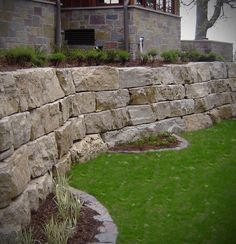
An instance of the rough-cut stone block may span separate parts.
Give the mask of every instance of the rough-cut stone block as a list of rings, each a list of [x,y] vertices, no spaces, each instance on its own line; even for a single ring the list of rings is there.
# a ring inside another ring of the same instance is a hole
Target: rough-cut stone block
[[[62,119],[62,115],[60,111],[59,102],[56,102],[51,104],[45,105],[40,108],[33,110],[31,114],[30,115],[30,120],[32,125],[31,132],[31,140],[34,140],[39,137],[49,133],[53,131],[59,127]]]
[[[66,175],[66,173],[70,171],[72,162],[71,161],[71,156],[70,151],[69,153],[61,158],[58,163],[54,166],[53,171],[55,176],[60,175]]]
[[[5,116],[10,115],[19,111],[19,95],[16,87],[15,82],[13,75],[9,72],[5,72],[7,73],[0,73],[0,105],[1,103],[0,110],[0,119]]]
[[[11,127],[10,121],[9,117],[6,117],[0,120],[0,152],[6,151],[6,150],[10,149],[13,144],[13,137]]]
[[[154,113],[157,120],[162,120],[170,117],[171,113],[171,109],[170,102],[161,102],[153,104],[152,103],[152,108]]]
[[[23,193],[12,202],[7,208],[1,209],[0,210],[0,237],[1,243],[19,243],[13,237],[12,242],[9,242],[15,231],[16,233],[20,232],[21,227],[26,227],[30,222],[30,216],[31,216],[28,198],[28,194],[27,193]],[[3,241],[5,240],[6,242]]]
[[[118,76],[118,72],[116,68],[102,66],[100,67],[87,67],[75,68],[71,69],[72,71],[72,76],[74,81],[75,87],[77,92],[82,91],[94,91],[111,90],[115,90],[119,88]]]
[[[63,97],[64,97],[64,93],[61,88],[54,69],[50,68],[39,68],[35,69],[29,69],[21,71],[17,71],[14,75],[17,88],[19,92],[20,101],[20,105],[21,111],[24,111],[39,107],[47,103],[52,102]]]
[[[80,162],[80,163],[85,162],[91,159],[96,157],[99,154],[107,151],[107,145],[106,145],[98,134],[92,134],[94,135],[89,135],[87,136],[79,142],[75,143],[71,149],[71,151],[70,149],[72,161],[73,163]]]
[[[212,62],[210,66],[210,69],[211,79],[226,79],[227,77],[227,68],[226,63],[222,62]]]
[[[158,95],[159,99],[158,99],[159,101],[164,100],[175,100],[184,99],[185,95],[185,87],[182,85],[171,85],[167,86],[159,85],[161,86],[157,86]]]
[[[194,113],[194,100],[192,99],[184,99],[186,100],[181,100],[171,101],[170,104],[170,116],[168,117],[174,117],[183,116],[185,115]]]
[[[188,84],[185,85],[186,89],[186,94],[187,98],[198,98],[206,96],[210,93],[209,85],[208,82],[203,82],[205,83]]]
[[[120,108],[112,110],[111,109],[111,113],[114,120],[114,128],[112,129],[119,129],[124,127],[128,125],[129,123],[129,118],[128,113],[126,109],[127,108]]]
[[[219,114],[219,110],[215,108],[207,112],[207,113],[210,117],[212,121],[214,124],[217,123],[221,122],[222,121]]]
[[[231,104],[227,104],[229,105],[225,105],[218,107],[219,115],[220,118],[224,120],[227,119],[229,119],[233,117],[232,114],[233,116],[232,108]]]
[[[130,121],[132,125],[136,125],[141,124],[154,122],[155,120],[155,116],[152,110],[150,105],[135,105],[133,106],[128,106],[127,109],[130,117]]]
[[[78,106],[80,113],[87,113],[94,112],[96,109],[95,97],[95,93],[91,92],[82,92],[84,93],[80,93],[76,94],[74,99],[73,104],[76,103],[74,106]]]
[[[7,150],[5,151],[0,153],[0,162],[9,157],[13,154],[14,150],[14,147],[12,146]]]
[[[73,130],[72,123],[71,121],[67,121],[63,126],[56,130],[55,131],[55,136],[57,144],[58,152],[58,154],[59,158],[60,158],[66,154],[67,154],[69,150],[73,143]]]
[[[107,91],[97,92],[96,95],[96,110],[99,111],[105,110],[118,108],[127,106],[130,100],[129,91],[126,89],[119,89],[121,90],[113,91]]]
[[[124,128],[120,130],[107,132],[102,135],[103,139],[107,144],[109,148],[123,143],[132,142],[137,140],[142,137],[149,135],[152,135],[160,132],[167,131],[178,134],[181,133],[186,130],[184,120],[180,118],[171,118],[173,119],[168,119],[148,124],[139,125],[135,126],[129,126]]]
[[[231,94],[232,102],[235,103],[236,101],[236,92],[232,92]]]
[[[24,146],[14,152],[12,156],[8,158],[0,164],[0,196],[1,194],[0,203],[0,208],[5,207],[10,203],[10,201],[24,191],[27,185],[27,184],[30,180],[30,174],[28,162],[28,157],[27,150],[26,146]]]
[[[190,79],[194,83],[203,82],[211,80],[210,67],[211,63],[199,63],[193,62],[195,63],[191,63],[187,64],[188,70],[189,72],[189,76],[192,78]],[[185,83],[192,83],[192,82],[187,82],[187,80],[186,79]]]
[[[112,116],[111,111],[102,111],[102,112],[87,114],[85,116],[85,120],[86,130],[87,134],[90,134],[104,132],[115,129],[114,120]]]
[[[228,78],[229,85],[231,89],[231,91],[236,92],[236,78],[230,78],[229,80]]]
[[[171,67],[157,67],[159,68],[154,68],[152,69],[153,73],[151,77],[152,79],[152,83],[155,84],[161,84],[165,85],[176,84],[175,77],[174,77],[172,72]]]
[[[227,63],[228,73],[228,78],[236,78],[236,63]]]
[[[59,81],[60,85],[62,89],[66,96],[67,95],[74,94],[75,92],[75,86],[74,86],[72,74],[71,69],[57,69],[56,72],[57,77]]]
[[[198,98],[194,100],[195,112],[196,113],[201,113],[206,111],[214,107],[215,102],[213,100],[213,96],[212,99],[208,96],[203,98]],[[209,102],[210,100],[211,102],[211,103]]]
[[[184,118],[186,125],[186,130],[189,131],[194,131],[207,128],[212,126],[212,121],[209,115],[205,114],[196,114],[192,115],[186,116]]]
[[[197,78],[197,72],[194,70],[189,70],[191,69],[187,66],[185,65],[172,65],[171,67],[171,71],[173,75],[175,83],[176,84],[181,84],[188,83],[186,84],[193,83]]]
[[[119,71],[119,77],[120,87],[123,88],[129,88],[136,87],[145,86],[149,85],[153,83],[153,79],[152,75],[153,73],[151,68],[143,67],[135,67],[131,68],[120,68]]]
[[[50,134],[42,137],[28,144],[29,160],[29,164],[31,175],[32,179],[33,178],[44,175],[47,171],[51,169],[53,165],[57,164],[58,155],[57,146],[54,133]]]
[[[209,85],[209,89],[210,93],[218,93],[230,91],[229,84],[229,80],[225,79],[221,79],[223,80],[213,80],[208,83]]]
[[[235,119],[236,115],[236,103],[235,103],[231,105],[232,109],[232,117],[234,117]]]
[[[82,115],[77,118],[75,118],[71,119],[72,125],[72,130],[71,134],[73,141],[76,141],[81,139],[85,137],[86,133],[86,129],[84,119],[84,115]]]
[[[22,145],[30,141],[31,128],[31,124],[30,119],[29,112],[24,112],[26,113],[21,113],[10,116],[11,125],[13,140],[13,144],[15,149]]]
[[[155,86],[146,86],[148,87],[133,88],[129,89],[130,95],[130,104],[135,105],[141,105],[153,103],[157,102],[157,101],[162,99],[163,100],[161,96],[158,92],[159,86],[158,88]]]

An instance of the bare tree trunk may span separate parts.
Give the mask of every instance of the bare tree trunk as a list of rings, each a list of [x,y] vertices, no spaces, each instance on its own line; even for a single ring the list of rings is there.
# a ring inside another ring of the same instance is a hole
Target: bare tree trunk
[[[195,36],[195,40],[198,40],[205,39],[207,34],[208,14],[207,16],[208,10],[208,0],[197,0],[196,5],[196,27]]]

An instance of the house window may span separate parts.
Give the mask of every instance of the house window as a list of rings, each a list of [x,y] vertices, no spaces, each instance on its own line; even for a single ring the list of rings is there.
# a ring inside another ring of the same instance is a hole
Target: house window
[[[66,40],[68,45],[95,45],[95,30],[93,29],[75,29],[71,30],[65,30],[65,40]]]

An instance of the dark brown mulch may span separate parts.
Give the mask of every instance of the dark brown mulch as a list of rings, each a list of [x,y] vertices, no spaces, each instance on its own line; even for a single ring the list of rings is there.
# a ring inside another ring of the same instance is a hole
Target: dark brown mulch
[[[141,152],[151,150],[156,150],[170,148],[174,148],[178,146],[179,146],[180,142],[178,140],[175,142],[170,143],[167,145],[162,145],[164,146],[158,145],[142,145],[126,144],[118,145],[112,148],[110,148],[110,151],[118,152],[121,151],[139,151]]]
[[[80,216],[77,225],[75,234],[68,240],[68,244],[84,244],[92,241],[96,242],[95,235],[99,233],[97,229],[102,223],[94,219],[93,216],[98,215],[97,212],[87,207],[83,206],[81,209]],[[40,241],[40,243],[46,243],[46,237],[44,233],[44,225],[50,220],[51,216],[56,216],[58,211],[56,202],[54,200],[54,193],[50,193],[46,199],[37,211],[31,215],[31,222],[30,226],[32,230],[34,239]]]

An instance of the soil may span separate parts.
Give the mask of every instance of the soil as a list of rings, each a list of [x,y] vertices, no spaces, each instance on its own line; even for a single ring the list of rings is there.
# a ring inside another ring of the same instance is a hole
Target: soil
[[[101,64],[101,66],[104,65],[114,67],[135,67],[140,66],[157,67],[161,67],[164,65],[163,61],[159,60],[156,60],[152,62],[146,63],[140,63],[140,61],[136,60],[132,61],[131,61],[124,63],[126,64],[116,63],[111,63]],[[14,71],[20,69],[32,68],[33,67],[32,64],[29,63],[24,65],[25,66],[19,65],[10,65],[4,60],[0,60],[0,72]],[[84,66],[84,67],[88,66],[92,66],[91,65],[85,64],[79,64],[79,65],[76,63],[63,63],[57,66],[49,65],[49,67],[60,68],[64,68],[79,67]],[[93,64],[92,65],[99,66],[100,65]]]
[[[178,146],[179,146],[180,143],[177,139],[177,141],[169,143],[166,145],[150,145],[146,144],[140,145],[130,144],[126,144],[118,145],[112,148],[110,148],[110,151],[116,152],[127,151],[135,151],[140,152],[152,150],[156,150],[170,148],[174,148]]]
[[[68,244],[83,244],[91,242],[96,242],[95,235],[99,233],[97,228],[103,224],[99,221],[92,217],[99,214],[95,211],[85,206],[82,206],[79,218],[74,235],[68,240]],[[55,201],[55,197],[53,193],[50,193],[46,199],[40,207],[36,212],[32,213],[30,226],[32,230],[33,236],[35,240],[40,241],[39,243],[46,243],[46,237],[44,233],[44,226],[50,219],[53,215],[56,218],[58,212],[57,205]]]

